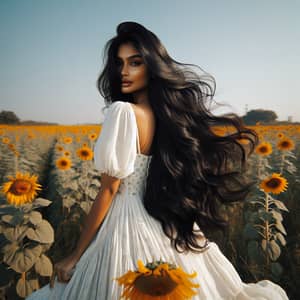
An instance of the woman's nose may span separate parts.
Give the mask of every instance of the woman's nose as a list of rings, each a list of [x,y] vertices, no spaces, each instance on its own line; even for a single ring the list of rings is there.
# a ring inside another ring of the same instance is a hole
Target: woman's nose
[[[127,74],[128,74],[128,68],[126,64],[124,64],[121,70],[122,75]]]

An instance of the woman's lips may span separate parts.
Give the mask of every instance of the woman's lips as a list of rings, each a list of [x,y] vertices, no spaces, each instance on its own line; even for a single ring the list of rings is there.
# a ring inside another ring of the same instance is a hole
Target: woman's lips
[[[122,82],[122,86],[127,86],[131,85],[132,82],[124,81],[126,82]]]

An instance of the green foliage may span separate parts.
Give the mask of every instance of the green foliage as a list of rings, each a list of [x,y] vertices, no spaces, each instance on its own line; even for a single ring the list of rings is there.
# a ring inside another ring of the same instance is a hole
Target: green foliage
[[[249,125],[254,125],[258,122],[260,122],[269,123],[274,121],[278,118],[277,114],[273,111],[269,110],[257,109],[255,110],[251,110],[244,116],[243,117],[244,122]]]
[[[48,221],[44,220],[40,212],[34,209],[50,205],[51,201],[41,198],[37,198],[34,202],[18,207],[16,207],[6,204],[0,206],[0,215],[1,241],[0,245],[1,259],[0,258],[1,266],[0,273],[2,278],[6,278],[9,280],[0,280],[1,285],[5,285],[14,279],[17,273],[21,276],[17,282],[16,287],[17,294],[21,297],[25,297],[32,293],[32,291],[39,288],[38,275],[45,276],[51,276],[53,268],[51,261],[45,254],[54,241],[54,232],[52,227]],[[26,273],[30,274],[32,278],[26,279]]]
[[[14,112],[10,111],[8,111],[2,110],[0,113],[0,124],[18,124],[20,123],[20,119],[18,118]]]

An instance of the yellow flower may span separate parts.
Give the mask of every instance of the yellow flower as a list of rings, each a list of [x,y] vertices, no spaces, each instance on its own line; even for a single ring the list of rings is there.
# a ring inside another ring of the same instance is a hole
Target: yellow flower
[[[255,149],[255,152],[260,155],[265,156],[266,156],[272,153],[272,145],[268,142],[262,142],[262,143],[258,145]]]
[[[57,168],[61,169],[62,170],[66,170],[70,169],[71,165],[72,165],[71,160],[67,157],[62,157],[56,160],[56,164]]]
[[[164,262],[160,261],[149,263],[145,266],[141,260],[137,260],[138,268],[135,272],[130,270],[127,273],[116,279],[119,285],[124,285],[124,290],[121,297],[130,300],[152,300],[158,299],[162,300],[166,299],[171,300],[187,300],[192,298],[196,293],[192,288],[197,288],[201,285],[191,282],[189,278],[193,278],[197,276],[196,272],[189,274],[185,273],[180,267]]]
[[[88,135],[89,139],[92,141],[96,140],[97,138],[97,134],[93,133],[92,133]]]
[[[29,173],[22,174],[21,172],[17,172],[15,177],[9,176],[7,177],[11,180],[3,184],[2,191],[6,196],[8,203],[18,206],[27,203],[32,202],[32,201],[36,195],[38,190],[41,190],[41,185],[37,183],[37,176],[33,175],[31,177]]]
[[[294,142],[290,139],[286,137],[284,138],[283,138],[277,143],[277,147],[278,149],[283,151],[292,150],[296,147],[295,146]]]
[[[277,134],[278,139],[279,138],[283,138],[284,136],[284,134],[280,132],[280,133]]]
[[[85,160],[91,160],[93,157],[93,153],[92,149],[86,146],[83,146],[83,147],[77,150],[77,154],[80,159]]]
[[[28,139],[32,139],[36,137],[35,136],[33,133],[29,133],[27,136]]]
[[[56,147],[57,151],[61,151],[60,152],[64,150],[64,149],[61,145],[57,145]]]
[[[8,137],[3,137],[2,139],[2,143],[7,144],[11,141],[10,140]]]
[[[70,156],[71,155],[70,150],[69,152],[68,150],[64,152],[65,157],[66,156]]]
[[[13,144],[8,144],[9,149],[13,151],[15,150],[15,145]]]
[[[65,144],[69,144],[73,142],[71,141],[73,141],[71,137],[65,137],[64,136],[63,141]]]
[[[288,181],[284,178],[280,176],[282,175],[278,173],[274,173],[271,175],[272,176],[265,179],[261,182],[260,187],[262,189],[267,193],[279,194],[287,189]]]

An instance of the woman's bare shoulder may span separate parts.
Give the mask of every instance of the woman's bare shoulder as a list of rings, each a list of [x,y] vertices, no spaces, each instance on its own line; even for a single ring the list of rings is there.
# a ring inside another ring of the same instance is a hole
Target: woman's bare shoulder
[[[151,108],[149,107],[142,106],[138,104],[133,104],[131,103],[133,110],[135,114],[137,124],[140,140],[140,147],[143,154],[149,154],[149,153],[153,139],[155,128],[155,119],[154,114]]]

